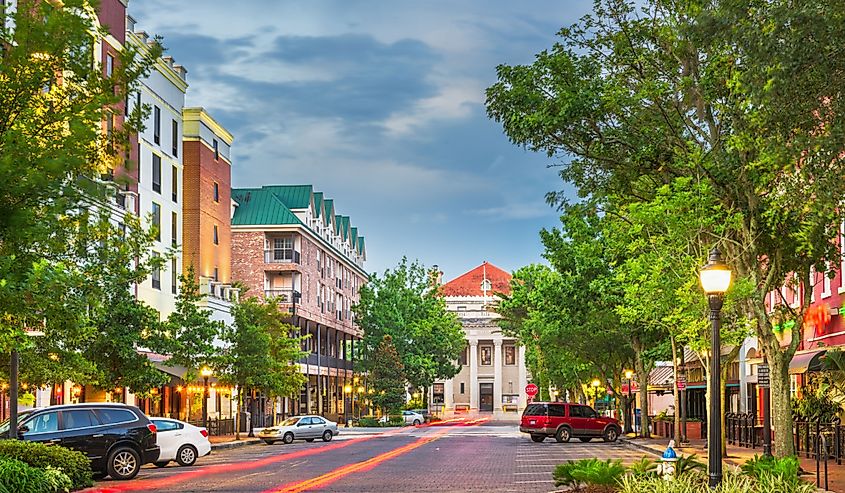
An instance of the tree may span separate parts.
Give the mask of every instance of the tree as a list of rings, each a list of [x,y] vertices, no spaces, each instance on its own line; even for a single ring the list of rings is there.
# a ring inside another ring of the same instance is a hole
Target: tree
[[[455,363],[465,346],[463,330],[455,314],[446,311],[445,303],[440,296],[432,273],[416,262],[410,263],[404,258],[394,270],[387,269],[382,276],[373,275],[360,292],[360,300],[353,308],[358,326],[364,331],[363,338],[358,346],[360,371],[371,371],[378,348],[386,334],[390,336],[403,364],[405,377],[412,386],[423,389],[432,385],[435,379],[446,379],[454,377],[460,369]]]
[[[369,381],[374,391],[372,398],[373,403],[385,414],[390,414],[396,412],[405,404],[406,396],[404,366],[390,335],[384,335],[372,356],[370,368]]]
[[[574,184],[582,196],[636,199],[682,175],[708,184],[716,205],[737,218],[718,240],[739,278],[746,279],[754,289],[746,307],[754,316],[756,334],[767,355],[771,372],[775,453],[781,456],[793,454],[788,365],[803,337],[803,320],[812,292],[805,288],[801,305],[793,309],[785,302],[774,313],[766,308],[766,295],[779,289],[794,273],[804,287],[816,284],[810,271],[825,272],[841,255],[836,242],[842,218],[841,196],[845,195],[845,161],[841,144],[845,128],[845,97],[828,83],[845,71],[845,59],[836,52],[845,40],[845,13],[837,1],[803,2],[778,1],[673,3],[650,0],[641,7],[623,0],[598,0],[592,13],[578,24],[561,30],[559,44],[539,54],[532,65],[498,67],[499,81],[487,91],[488,114],[501,123],[512,142],[555,156],[570,156],[561,166],[561,178]],[[795,326],[789,343],[783,346],[772,326],[789,319]],[[552,202],[563,196],[551,192]]]
[[[188,374],[184,379],[193,380],[196,376],[196,370],[212,361],[218,350],[214,343],[224,329],[222,322],[211,320],[211,310],[200,308],[203,297],[199,292],[199,287],[193,266],[190,265],[186,274],[180,276],[180,289],[176,302],[176,310],[170,314],[164,326],[162,344],[165,354],[169,355],[168,364],[175,365],[180,365],[188,368]]]
[[[263,302],[254,296],[241,299],[232,309],[234,324],[230,327],[225,325],[221,338],[224,346],[213,365],[222,381],[238,387],[238,409],[242,408],[244,392],[248,390],[259,390],[273,397],[293,396],[298,394],[306,378],[300,371],[296,362],[304,356],[301,346],[301,338],[293,336],[296,328],[282,321],[287,317],[278,304],[272,301]]]

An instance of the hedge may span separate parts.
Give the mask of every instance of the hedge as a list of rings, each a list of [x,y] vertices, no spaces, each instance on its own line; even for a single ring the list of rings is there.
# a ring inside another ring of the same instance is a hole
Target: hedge
[[[46,470],[51,467],[63,473],[70,479],[72,489],[82,489],[93,485],[92,474],[89,459],[82,453],[59,446],[49,446],[39,443],[20,440],[0,440],[0,458],[7,458],[16,459],[35,468]],[[53,473],[47,472],[48,476]]]
[[[71,490],[71,480],[66,474],[59,470],[49,466],[45,469],[40,469],[29,465],[22,461],[2,456],[0,460],[0,492],[17,493],[65,493]]]

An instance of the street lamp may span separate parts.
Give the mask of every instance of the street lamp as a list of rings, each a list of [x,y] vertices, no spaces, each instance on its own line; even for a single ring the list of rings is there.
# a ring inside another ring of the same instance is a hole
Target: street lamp
[[[683,355],[677,358],[677,364],[679,372],[679,377],[683,376],[680,382],[676,382],[676,386],[678,389],[678,401],[680,417],[681,424],[679,441],[681,444],[685,444],[689,443],[687,439],[686,405],[686,387],[685,370],[684,366],[685,362]]]
[[[209,378],[212,374],[212,370],[206,366],[201,369],[200,374],[202,375],[204,383],[203,395],[202,410],[203,427],[208,428],[208,399],[209,395],[208,388],[208,382]]]
[[[711,393],[708,440],[709,476],[709,486],[713,488],[717,487],[722,478],[721,443],[721,432],[720,357],[721,348],[720,339],[720,312],[723,305],[724,293],[730,288],[732,273],[728,266],[722,260],[720,251],[714,247],[710,253],[708,262],[700,271],[699,276],[702,287],[708,298],[709,310],[709,318],[711,322],[711,360],[709,380]]]
[[[352,391],[352,385],[348,384],[344,386],[344,393],[346,396],[345,402],[344,411],[346,426],[349,427],[349,408],[351,404],[348,405]]]
[[[633,414],[632,391],[632,380],[634,373],[632,370],[625,370],[625,377],[627,380],[628,387],[627,388],[627,403],[625,413],[625,434],[633,433]]]
[[[596,379],[592,380],[591,385],[593,389],[594,396],[594,400],[593,407],[597,407],[598,392],[599,386],[600,388],[601,383],[599,379]]]
[[[358,419],[360,420],[361,416],[362,404],[362,397],[366,389],[365,390],[364,386],[359,385],[357,389],[358,399]]]

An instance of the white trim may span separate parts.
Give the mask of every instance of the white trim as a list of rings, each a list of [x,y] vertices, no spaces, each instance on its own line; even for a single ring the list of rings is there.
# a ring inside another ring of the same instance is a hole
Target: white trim
[[[810,343],[811,342],[822,340],[833,337],[843,335],[845,335],[845,331],[842,331],[838,332],[824,335],[819,337],[807,339]]]

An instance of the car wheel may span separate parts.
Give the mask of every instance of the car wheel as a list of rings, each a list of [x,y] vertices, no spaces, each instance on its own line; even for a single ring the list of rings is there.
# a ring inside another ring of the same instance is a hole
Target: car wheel
[[[586,443],[591,441],[591,437],[581,437],[578,439],[582,442]]]
[[[198,457],[198,452],[193,446],[189,445],[182,445],[177,452],[176,461],[181,466],[192,466],[196,461]]]
[[[544,441],[546,437],[547,436],[541,435],[532,434],[531,437],[532,441],[538,443],[540,443]]]
[[[322,438],[323,442],[327,442],[331,441],[333,437],[333,433],[329,430],[327,430],[323,433]]]
[[[604,442],[614,442],[618,439],[619,434],[618,430],[614,427],[610,427],[605,430],[603,437]]]
[[[264,442],[268,445],[272,445],[276,442],[273,440],[264,440]]]
[[[283,438],[283,442],[286,444],[290,444],[294,441],[294,437],[293,433],[289,432],[288,432],[284,434]]]
[[[134,478],[140,470],[140,456],[136,451],[130,448],[118,448],[109,455],[107,463],[107,471],[109,476],[116,480],[128,480]]]
[[[419,426],[421,424],[420,420],[416,419],[413,421],[413,425],[415,426]]]
[[[571,433],[568,427],[562,427],[558,429],[558,430],[555,436],[556,441],[559,443],[565,443],[569,441],[571,437]]]
[[[157,467],[162,468],[167,466],[168,465],[170,461],[159,461],[161,462],[156,462],[153,464]]]

